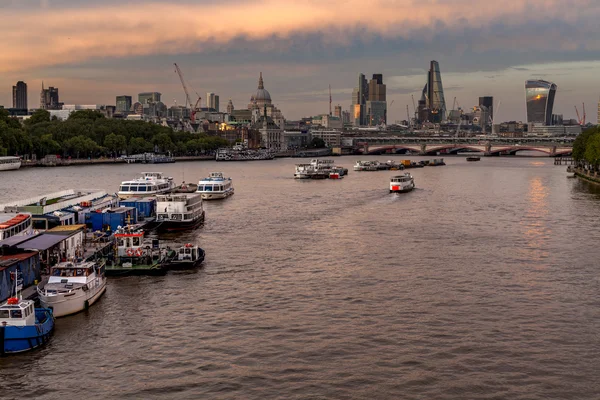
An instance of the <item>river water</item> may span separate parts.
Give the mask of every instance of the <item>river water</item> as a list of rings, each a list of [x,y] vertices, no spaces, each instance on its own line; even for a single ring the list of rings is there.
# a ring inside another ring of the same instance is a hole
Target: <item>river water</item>
[[[215,170],[233,177],[236,195],[221,202],[205,202],[206,224],[198,230],[166,238],[178,244],[197,240],[208,254],[202,269],[191,273],[170,273],[164,277],[134,277],[110,279],[105,297],[87,312],[57,320],[55,335],[47,347],[34,352],[0,359],[0,398],[73,399],[162,399],[597,399],[600,394],[600,319],[599,242],[600,189],[565,175],[566,166],[556,167],[549,158],[486,158],[471,164],[461,157],[446,158],[447,166],[411,170],[418,189],[405,195],[388,194],[389,177],[397,172],[352,172],[353,156],[335,160],[352,171],[341,181],[297,181],[292,179],[295,159],[240,163],[191,162],[154,166],[129,165],[25,169],[0,175],[0,202],[71,188],[97,188],[115,192],[119,184],[145,170],[162,170],[177,180],[195,181]],[[385,156],[365,158],[386,160]]]

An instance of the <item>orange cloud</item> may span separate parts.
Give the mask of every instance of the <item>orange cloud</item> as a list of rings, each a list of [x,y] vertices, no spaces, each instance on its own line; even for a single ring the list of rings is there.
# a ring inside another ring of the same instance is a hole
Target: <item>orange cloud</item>
[[[261,0],[249,2],[202,5],[152,2],[142,4],[119,6],[80,6],[76,8],[52,8],[51,3],[44,9],[21,11],[4,9],[0,33],[3,38],[3,49],[0,53],[0,72],[16,71],[36,67],[81,62],[92,58],[140,56],[163,53],[170,54],[202,52],[207,45],[225,46],[235,37],[244,37],[250,40],[262,40],[273,36],[286,38],[297,33],[323,32],[326,42],[343,45],[352,31],[359,28],[364,35],[375,34],[387,37],[409,37],[438,33],[443,29],[459,31],[467,27],[485,27],[491,23],[522,24],[558,19],[575,25],[583,16],[600,16],[600,7],[592,0],[507,0],[485,4],[468,0],[444,1],[382,0],[337,0],[319,1]],[[496,41],[504,46],[519,46],[519,43],[506,43],[500,38]]]

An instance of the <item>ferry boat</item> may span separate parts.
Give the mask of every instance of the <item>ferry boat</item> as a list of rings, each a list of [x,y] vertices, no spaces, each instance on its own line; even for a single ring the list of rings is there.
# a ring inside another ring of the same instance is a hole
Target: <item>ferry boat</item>
[[[130,227],[121,228],[115,232],[114,236],[116,243],[115,252],[109,256],[105,269],[106,276],[150,275],[165,275],[167,271],[164,265],[175,256],[175,252],[167,248],[159,248],[157,239],[150,246],[144,243],[145,232],[142,230],[136,230]]]
[[[480,161],[480,157],[478,156],[468,156],[467,158],[466,156],[466,161],[471,162]]]
[[[314,174],[315,170],[314,166],[311,164],[297,164],[295,167],[294,179],[311,179],[313,174]]]
[[[48,342],[51,334],[54,329],[54,317],[51,309],[45,308],[34,308],[34,300],[23,300],[19,293],[18,275],[15,280],[15,296],[8,299],[4,304],[0,305],[0,356],[13,353],[17,353],[27,351],[41,346]]]
[[[32,218],[31,214],[20,213],[16,214],[0,214],[0,242],[13,236],[20,236],[31,235],[33,234],[32,223]]]
[[[81,263],[69,262],[63,262],[51,268],[50,275],[47,283],[40,283],[37,288],[40,303],[47,308],[51,308],[55,317],[61,317],[77,313],[87,309],[97,301],[106,290],[106,282],[104,261],[98,262],[86,261]]]
[[[186,270],[195,268],[201,265],[205,257],[205,253],[203,249],[196,245],[190,244],[192,243],[187,243],[179,248],[177,251],[177,257],[172,259],[171,261],[166,264],[166,268],[170,270]]]
[[[266,160],[270,160],[274,159],[274,154],[264,149],[254,150],[249,149],[244,143],[235,145],[231,148],[222,148],[217,150],[216,155],[216,161],[249,161]]]
[[[138,197],[145,197],[170,192],[176,187],[172,177],[164,177],[162,172],[142,172],[142,177],[127,181],[123,181],[120,186],[118,193],[119,197],[124,199],[135,196]]]
[[[232,185],[232,178],[225,178],[221,172],[213,172],[206,178],[200,180],[198,184],[197,193],[201,193],[202,199],[208,200],[215,199],[222,199],[230,196],[234,194],[234,189]]]
[[[157,228],[160,230],[172,231],[194,229],[198,227],[204,220],[205,214],[203,208],[202,195],[198,194],[167,194],[156,196],[156,222],[159,224]]]
[[[4,156],[0,157],[0,171],[11,170],[16,170],[20,168],[21,166],[22,161],[20,157],[12,156]]]
[[[402,175],[395,176],[391,178],[390,183],[390,193],[394,192],[397,193],[403,193],[412,191],[415,188],[414,179],[410,173],[407,172]]]
[[[309,164],[297,164],[294,176],[295,179],[328,179],[326,178],[338,179],[347,173],[347,169],[335,166],[333,160],[323,159],[313,159]]]

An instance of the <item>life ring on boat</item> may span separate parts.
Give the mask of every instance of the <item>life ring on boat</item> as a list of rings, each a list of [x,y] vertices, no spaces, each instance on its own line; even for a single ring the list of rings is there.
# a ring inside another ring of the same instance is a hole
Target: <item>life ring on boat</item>
[[[185,246],[186,248],[190,248],[194,246],[190,243],[189,243],[185,244]]]
[[[134,255],[134,251],[133,248],[129,248],[126,250],[126,254],[129,256],[133,256]]]
[[[14,297],[7,299],[7,304],[10,305],[17,305],[19,303],[19,299]]]
[[[135,255],[139,257],[140,257],[143,255],[143,251],[142,248],[138,248],[135,252]]]

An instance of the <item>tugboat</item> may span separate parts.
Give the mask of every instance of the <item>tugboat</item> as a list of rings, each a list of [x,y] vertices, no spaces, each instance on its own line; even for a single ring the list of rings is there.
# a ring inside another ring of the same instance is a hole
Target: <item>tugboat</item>
[[[192,243],[188,243],[180,247],[177,251],[177,257],[168,262],[165,267],[170,270],[186,270],[193,269],[201,265],[205,257],[205,253],[203,249],[196,245],[190,244]]]
[[[390,181],[390,193],[404,193],[412,191],[415,188],[414,179],[410,173],[407,172],[402,175],[392,177]]]
[[[46,284],[40,283],[37,288],[40,302],[42,306],[53,310],[54,317],[61,317],[77,313],[86,309],[97,301],[104,293],[106,289],[106,278],[104,272],[104,260],[99,263],[89,261],[80,263],[66,262],[60,263],[52,268],[50,272],[50,276]]]
[[[153,242],[152,246],[144,245],[144,231],[127,228],[121,228],[114,233],[116,244],[115,252],[111,255],[107,261],[105,270],[106,276],[150,275],[165,275],[167,271],[165,264],[175,257],[175,252],[169,248],[158,248],[158,241]]]
[[[30,300],[23,300],[19,293],[19,280],[17,275],[15,282],[15,296],[8,299],[5,303],[0,306],[0,356],[3,355],[27,351],[41,346],[48,342],[51,334],[54,328],[54,317],[51,309],[43,308],[34,308],[34,301]]]

